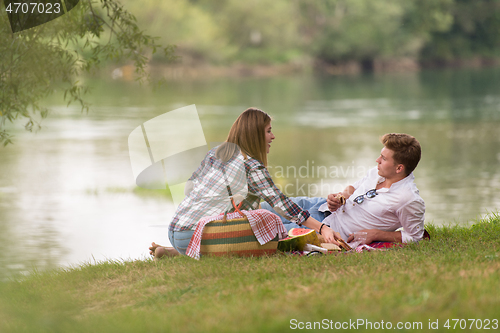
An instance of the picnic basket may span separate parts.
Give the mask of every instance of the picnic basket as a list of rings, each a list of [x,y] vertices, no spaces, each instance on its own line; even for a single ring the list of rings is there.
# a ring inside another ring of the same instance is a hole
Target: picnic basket
[[[221,220],[217,220],[207,223],[204,228],[201,240],[200,253],[203,256],[209,255],[214,256],[262,256],[276,253],[279,239],[278,235],[271,241],[263,245],[260,244],[253,232],[249,222],[245,214],[240,210],[241,204],[237,207],[231,197],[234,208],[240,215],[240,217],[227,220],[227,211]]]

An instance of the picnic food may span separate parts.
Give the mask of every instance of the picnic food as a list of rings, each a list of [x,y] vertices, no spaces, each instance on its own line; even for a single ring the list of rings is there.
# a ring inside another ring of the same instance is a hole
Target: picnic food
[[[285,251],[283,252],[290,251],[303,251],[305,244],[310,244],[314,245],[319,246],[321,245],[319,240],[316,231],[309,229],[295,228],[291,228],[288,234],[290,236],[278,242],[278,250]]]
[[[331,243],[320,243],[316,231],[309,229],[296,228],[292,228],[288,233],[289,237],[286,238],[278,242],[278,250],[285,252],[294,251],[304,251],[305,244],[310,244],[323,247],[330,251],[339,250],[343,249],[347,251],[351,250],[350,246],[342,240],[337,240],[341,247]]]
[[[346,199],[342,194],[338,194],[335,198],[339,200],[341,205],[344,205],[346,203]]]
[[[345,242],[345,241],[341,239],[337,239],[336,241],[338,242],[341,248],[347,251],[349,251],[353,249],[346,243]]]
[[[304,235],[308,235],[312,233],[313,231],[312,229],[298,228],[293,228],[289,230],[288,235],[291,237],[295,237]],[[312,244],[311,242],[310,244]]]
[[[340,251],[341,249],[340,247],[332,243],[321,243],[321,247],[322,247],[328,250],[329,251]]]

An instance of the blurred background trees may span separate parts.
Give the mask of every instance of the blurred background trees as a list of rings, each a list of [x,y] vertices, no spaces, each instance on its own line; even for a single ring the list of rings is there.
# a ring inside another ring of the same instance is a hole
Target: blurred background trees
[[[436,31],[432,34],[430,42],[424,46],[420,55],[421,60],[425,62],[433,62],[437,64],[443,64],[449,62],[468,60],[480,60],[480,57],[487,61],[499,57],[500,45],[500,1],[494,0],[454,0],[449,10],[452,20],[447,28]]]
[[[481,58],[497,58],[500,45],[500,1],[494,0],[388,0],[384,1],[362,0],[246,0],[144,0],[139,2],[132,0],[121,0],[137,16],[139,24],[148,28],[148,33],[161,37],[164,42],[176,44],[180,53],[193,59],[220,64],[239,62],[267,64],[309,60],[324,62],[328,64],[340,64],[353,61],[361,64],[364,70],[372,70],[374,61],[408,58],[418,62],[441,64],[448,62]]]
[[[171,60],[174,54],[174,46],[169,46],[161,52],[155,52],[161,45],[176,45],[176,53],[184,66],[204,64],[223,66],[238,64],[255,65],[293,64],[305,68],[315,67],[321,72],[338,73],[331,67],[346,68],[354,66],[355,72],[402,69],[414,69],[421,66],[466,65],[479,65],[499,62],[500,40],[500,0],[272,0],[82,0],[78,6],[62,17],[41,26],[14,34],[10,32],[5,7],[1,6],[0,35],[0,142],[8,143],[10,139],[5,124],[20,118],[25,119],[27,130],[37,126],[39,118],[45,117],[48,111],[37,103],[52,92],[62,82],[67,102],[78,101],[85,107],[82,97],[86,87],[77,81],[79,76],[85,70],[98,69],[121,61],[120,66],[127,60],[140,78],[147,75],[146,66],[151,58],[156,65],[161,65]]]

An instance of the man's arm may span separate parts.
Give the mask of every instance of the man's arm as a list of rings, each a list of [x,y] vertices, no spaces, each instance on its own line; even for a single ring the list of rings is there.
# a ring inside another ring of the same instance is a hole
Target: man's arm
[[[418,200],[414,200],[405,205],[396,211],[396,214],[401,222],[403,229],[401,232],[402,236],[402,242],[407,243],[412,242],[416,242],[420,241],[423,237],[424,231],[425,209],[425,205],[422,199],[420,197]]]
[[[366,229],[364,230],[360,230],[360,232],[367,232],[367,235],[366,244],[369,244],[376,241],[387,242],[397,242],[401,243],[402,241],[402,235],[400,231],[396,231],[392,232],[388,231],[384,231],[375,229]],[[347,242],[350,242],[354,240],[354,236],[351,234],[347,240]]]
[[[424,221],[425,205],[422,199],[412,201],[400,208],[396,213],[403,227],[403,231],[395,231],[393,232],[374,229],[359,230],[367,233],[367,238],[366,243],[369,244],[374,241],[397,242],[403,243],[418,242],[423,238],[424,228]],[[354,237],[351,234],[346,242],[352,241]]]
[[[343,192],[331,194],[328,195],[327,200],[328,209],[332,212],[337,210],[341,205],[340,201],[335,197],[340,194],[344,196],[345,199],[349,198],[353,193],[354,193],[355,189],[352,185],[350,185],[345,188]]]
[[[357,181],[353,184],[348,186],[341,192],[328,195],[327,199],[328,209],[332,212],[336,211],[341,205],[339,200],[335,198],[338,194],[339,194],[343,195],[345,199],[348,199],[355,191],[359,186],[372,177],[371,173],[376,172],[376,168],[371,168],[363,178]]]
[[[355,192],[355,188],[351,185],[347,186],[341,194],[347,199],[348,198]]]

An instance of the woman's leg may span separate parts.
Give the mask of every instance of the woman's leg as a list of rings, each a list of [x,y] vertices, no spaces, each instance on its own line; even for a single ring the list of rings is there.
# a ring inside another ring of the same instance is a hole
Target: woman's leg
[[[188,231],[169,231],[169,235],[168,233],[170,243],[171,243],[174,248],[179,254],[186,255],[186,251],[192,237],[194,233],[194,230],[190,230]]]
[[[179,252],[172,247],[165,247],[160,245],[153,242],[151,247],[149,248],[150,252],[150,254],[154,256],[156,260],[157,259],[165,256],[169,256],[171,257],[175,256],[180,255]]]
[[[194,229],[190,231],[169,231],[168,236],[169,236],[169,240],[173,247],[165,247],[157,244],[153,242],[151,247],[149,249],[151,255],[154,255],[155,259],[160,258],[165,256],[169,256],[186,255],[186,251],[192,237],[194,233]]]

